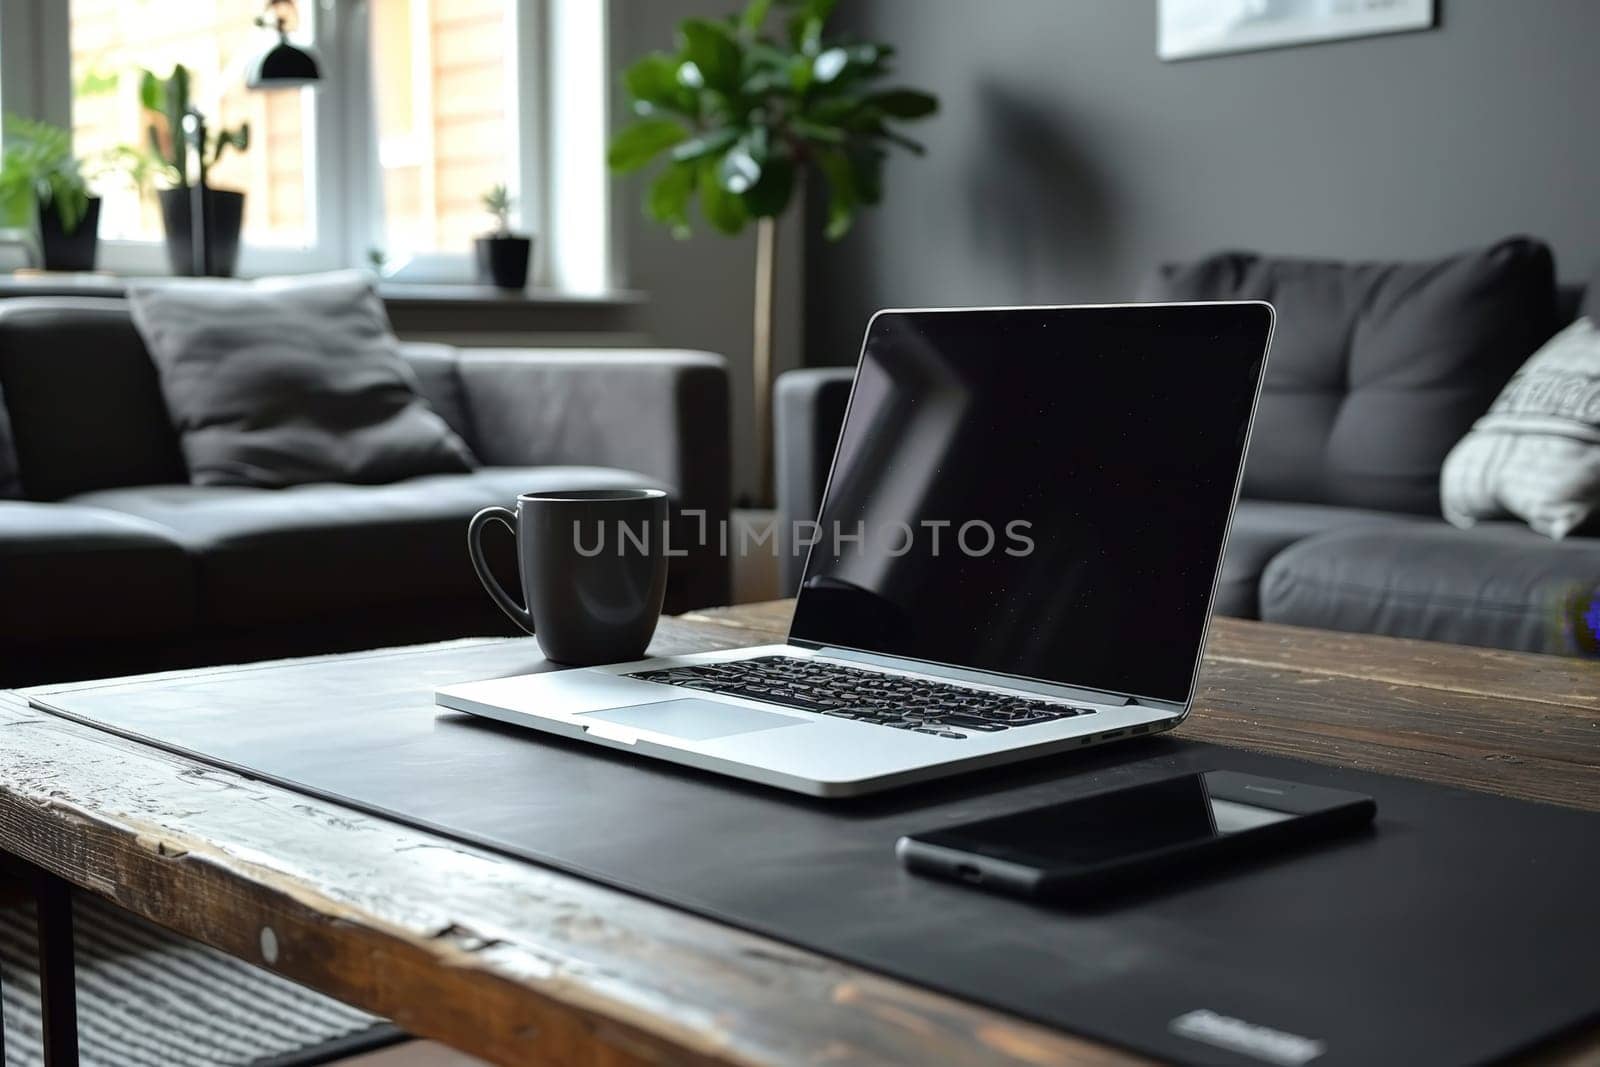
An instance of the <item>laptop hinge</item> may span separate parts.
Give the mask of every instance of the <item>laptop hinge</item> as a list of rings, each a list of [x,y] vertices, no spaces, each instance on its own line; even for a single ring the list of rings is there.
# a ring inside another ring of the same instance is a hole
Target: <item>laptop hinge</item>
[[[954,681],[1003,687],[1007,689],[1075,700],[1101,705],[1120,706],[1136,705],[1140,702],[1132,696],[1093,689],[1018,678],[856,650],[824,646],[816,649],[814,654],[837,660],[881,666]]]

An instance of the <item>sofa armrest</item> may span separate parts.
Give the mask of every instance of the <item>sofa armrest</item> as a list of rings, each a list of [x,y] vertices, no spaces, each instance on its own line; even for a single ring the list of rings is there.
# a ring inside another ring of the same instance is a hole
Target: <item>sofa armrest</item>
[[[463,349],[458,356],[462,395],[479,460],[497,466],[573,464],[616,467],[637,471],[677,488],[680,509],[703,511],[710,535],[704,545],[689,545],[691,569],[698,573],[693,605],[672,597],[678,606],[704,606],[727,602],[728,567],[718,548],[717,528],[729,517],[731,489],[730,399],[726,360],[710,353],[669,350],[533,349]]]
[[[776,379],[774,428],[777,465],[775,476],[779,526],[780,586],[786,596],[796,593],[806,560],[806,546],[796,544],[795,523],[817,519],[854,379],[854,367],[827,367],[793,370]]]

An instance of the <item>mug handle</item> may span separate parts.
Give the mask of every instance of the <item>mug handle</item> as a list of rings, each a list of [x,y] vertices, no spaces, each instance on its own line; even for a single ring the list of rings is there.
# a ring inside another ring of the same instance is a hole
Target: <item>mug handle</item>
[[[502,522],[512,533],[515,539],[517,528],[517,514],[510,509],[498,506],[491,506],[480,511],[470,520],[468,531],[468,549],[473,567],[480,581],[493,600],[509,617],[530,634],[534,633],[534,624],[530,611],[521,605],[502,587],[489,568],[483,554],[481,539],[484,528],[491,522]]]

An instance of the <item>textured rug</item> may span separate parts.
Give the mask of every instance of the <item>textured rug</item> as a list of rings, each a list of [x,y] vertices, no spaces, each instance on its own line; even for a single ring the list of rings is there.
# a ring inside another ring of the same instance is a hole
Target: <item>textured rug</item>
[[[384,1021],[123,913],[92,898],[80,897],[75,902],[77,1000],[81,1063],[86,1067],[286,1067],[311,1064],[391,1043],[401,1035]],[[5,1067],[43,1067],[34,917],[31,905],[0,907],[0,982],[3,986]]]

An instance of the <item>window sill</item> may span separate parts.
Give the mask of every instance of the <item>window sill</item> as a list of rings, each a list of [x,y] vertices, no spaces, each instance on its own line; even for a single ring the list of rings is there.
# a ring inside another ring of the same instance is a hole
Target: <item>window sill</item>
[[[380,281],[378,291],[388,305],[398,304],[418,306],[441,305],[456,307],[476,305],[495,306],[519,305],[588,307],[593,308],[632,306],[646,303],[646,294],[637,290],[612,290],[599,293],[571,293],[541,288],[532,288],[520,291],[504,290],[482,284],[441,283],[433,284]]]
[[[543,288],[531,288],[519,291],[505,290],[486,285],[463,283],[409,283],[379,280],[378,290],[387,305],[421,308],[431,307],[465,309],[476,307],[565,307],[598,309],[634,306],[645,303],[648,297],[642,291],[625,289],[594,293],[572,293]],[[116,298],[124,295],[129,277],[100,272],[66,273],[28,272],[0,274],[0,298],[35,296],[87,296]]]

